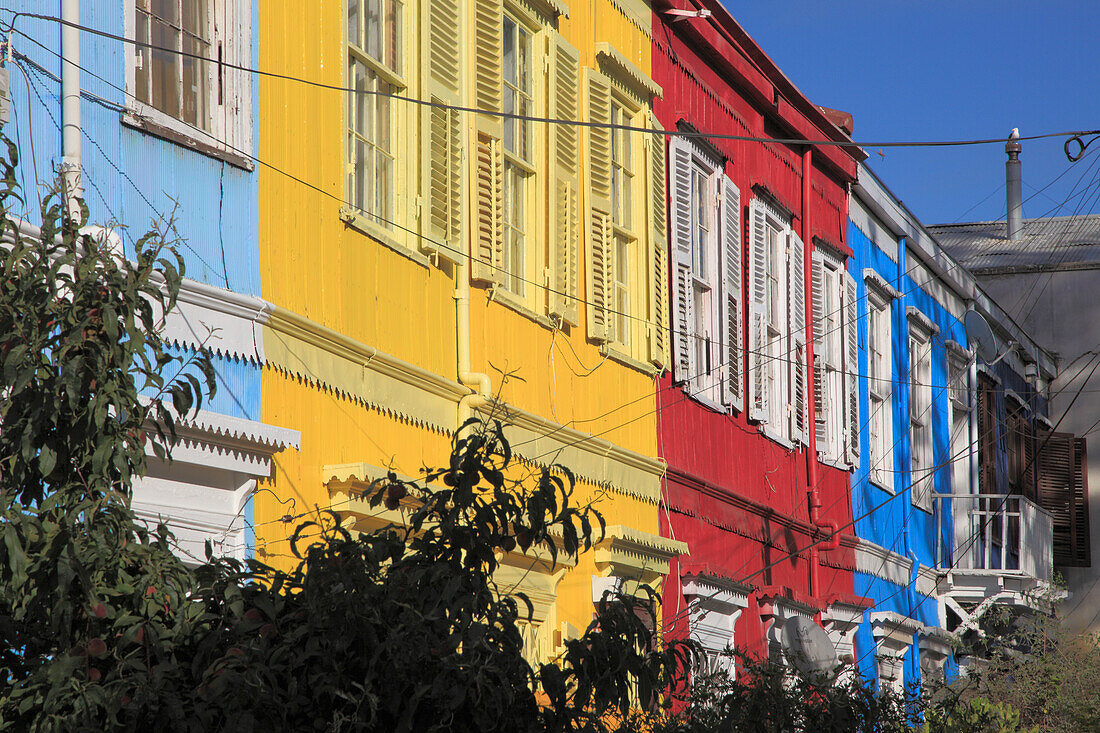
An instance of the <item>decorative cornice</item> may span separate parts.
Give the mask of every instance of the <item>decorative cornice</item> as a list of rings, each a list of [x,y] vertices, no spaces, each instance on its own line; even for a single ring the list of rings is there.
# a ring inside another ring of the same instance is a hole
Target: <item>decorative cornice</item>
[[[662,537],[621,525],[613,525],[606,528],[604,540],[596,546],[594,556],[597,565],[603,564],[610,565],[612,575],[624,578],[635,578],[648,582],[668,574],[670,559],[689,552],[687,543]]]
[[[940,330],[937,325],[915,306],[909,305],[906,310],[908,319],[930,334],[937,334]]]
[[[631,84],[645,96],[652,98],[662,96],[661,86],[629,60],[609,43],[599,41],[596,45],[596,54],[601,66],[605,72],[610,72],[610,76],[623,79]]]
[[[877,271],[866,267],[863,271],[863,278],[868,285],[872,286],[884,296],[890,299],[896,299],[901,297],[901,293],[895,288]]]
[[[872,633],[881,650],[895,656],[901,656],[912,644],[912,637],[926,628],[923,623],[892,611],[883,611],[870,614]]]
[[[860,538],[855,549],[856,557],[856,570],[901,586],[909,586],[913,568],[913,560],[867,540]],[[928,566],[919,565],[916,589],[922,595],[931,596],[936,594],[936,587],[939,577],[936,571]]]

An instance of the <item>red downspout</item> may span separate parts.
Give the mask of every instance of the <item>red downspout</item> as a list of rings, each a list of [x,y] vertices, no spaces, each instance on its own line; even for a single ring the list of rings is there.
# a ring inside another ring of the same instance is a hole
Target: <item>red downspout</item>
[[[816,388],[814,369],[814,337],[813,308],[809,307],[810,317],[806,319],[807,406],[808,414],[806,459],[807,463],[807,491],[809,523],[834,535],[820,545],[816,544],[810,548],[810,594],[816,598],[823,590],[820,584],[820,550],[833,549],[839,544],[838,528],[835,522],[822,522],[819,517],[822,504],[818,488],[818,460],[816,444]],[[810,219],[812,185],[812,147],[807,146],[802,155],[801,235],[805,248],[804,266],[805,301],[808,305],[813,303],[812,285],[813,281],[813,246]],[[825,599],[817,598],[819,602]]]

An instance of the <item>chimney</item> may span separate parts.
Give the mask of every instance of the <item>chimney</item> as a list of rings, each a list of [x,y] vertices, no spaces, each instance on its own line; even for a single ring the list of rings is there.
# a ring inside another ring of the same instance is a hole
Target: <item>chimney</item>
[[[1019,129],[1014,127],[1004,148],[1009,159],[1006,161],[1007,237],[1009,241],[1019,241],[1022,237],[1022,190],[1021,167],[1019,156],[1022,147],[1019,141]]]

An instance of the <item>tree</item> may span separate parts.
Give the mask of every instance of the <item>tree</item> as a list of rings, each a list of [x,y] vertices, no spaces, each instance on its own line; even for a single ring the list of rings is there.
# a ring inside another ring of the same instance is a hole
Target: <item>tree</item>
[[[635,611],[638,602],[652,609],[653,599],[605,598],[582,638],[568,641],[559,659],[533,668],[524,657],[519,624],[530,615],[525,598],[503,592],[492,583],[501,552],[538,548],[555,558],[586,551],[602,536],[603,520],[592,507],[573,504],[573,476],[563,468],[542,468],[528,474],[514,462],[499,423],[471,421],[455,434],[449,463],[412,483],[390,476],[372,485],[365,497],[373,506],[412,503],[406,522],[370,533],[353,532],[337,514],[318,512],[298,527],[291,542],[300,563],[291,572],[211,556],[193,568],[172,554],[173,538],[163,525],[152,532],[138,522],[129,504],[132,481],[146,470],[145,435],[156,455],[170,460],[176,418],[197,407],[215,386],[210,360],[202,351],[185,360],[170,353],[159,334],[163,316],[175,306],[184,270],[165,225],[138,239],[133,261],[109,252],[82,230],[88,212],[68,220],[58,194],[43,202],[41,231],[29,236],[10,213],[18,203],[17,150],[7,139],[0,186],[0,233],[11,245],[2,253],[0,439],[0,636],[0,730],[63,731],[100,730],[536,731],[601,730],[612,713],[621,718],[636,701],[653,699],[691,664],[691,644],[660,645]]]

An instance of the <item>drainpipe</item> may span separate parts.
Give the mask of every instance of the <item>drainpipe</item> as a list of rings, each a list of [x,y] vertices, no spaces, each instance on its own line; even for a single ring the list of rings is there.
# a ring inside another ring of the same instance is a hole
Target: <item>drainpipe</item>
[[[1005,147],[1008,158],[1006,162],[1006,193],[1007,205],[1006,218],[1007,236],[1010,241],[1019,241],[1022,237],[1022,186],[1021,165],[1019,157],[1022,148],[1018,128],[1013,128]]]
[[[460,383],[472,389],[471,393],[464,396],[460,399],[458,407],[458,427],[462,426],[473,414],[475,408],[486,404],[491,400],[492,390],[491,378],[486,374],[471,371],[471,366],[469,258],[463,258],[455,270],[456,283],[454,294],[456,305],[456,322],[458,377]]]
[[[79,0],[62,0],[62,19],[68,24],[63,24],[61,30],[61,49],[62,53],[61,82],[62,154],[61,170],[66,206],[69,217],[75,220],[79,218],[80,211],[75,199],[83,195],[81,179],[81,125],[80,92],[81,88],[80,71],[80,32],[75,26],[80,24]]]
[[[822,522],[820,518],[822,503],[818,489],[818,458],[816,444],[816,425],[815,398],[817,386],[814,379],[813,317],[806,319],[807,414],[807,494],[809,521],[812,527],[834,533],[832,537],[821,544],[815,544],[810,549],[810,595],[814,596],[822,590],[820,580],[820,551],[836,549],[839,544],[838,525],[834,522]],[[810,222],[812,158],[812,147],[807,147],[802,153],[801,236],[805,247],[804,266],[805,303],[812,304],[812,255],[813,249]]]
[[[980,493],[980,481],[977,444],[979,439],[978,428],[978,410],[977,399],[978,379],[977,354],[970,360],[969,371],[969,391],[972,401],[968,422],[969,434],[969,455],[970,493]]]

